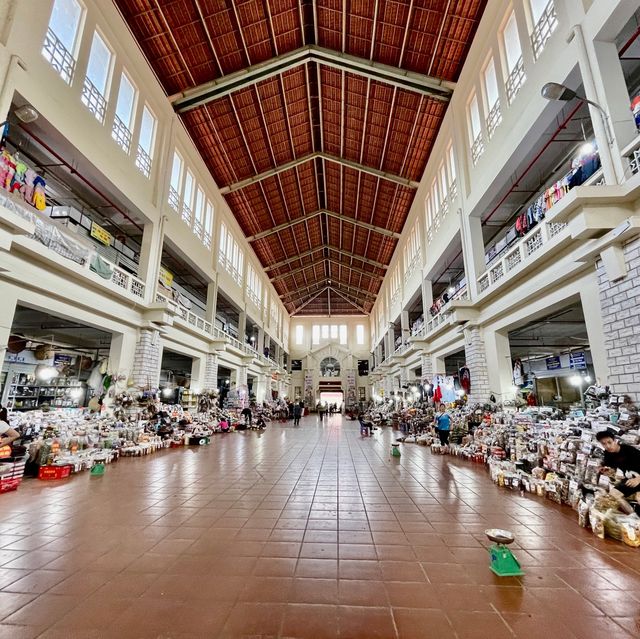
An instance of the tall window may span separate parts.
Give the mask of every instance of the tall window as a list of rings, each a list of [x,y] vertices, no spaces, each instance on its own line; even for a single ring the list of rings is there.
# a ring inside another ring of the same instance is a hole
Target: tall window
[[[191,226],[192,222],[193,208],[193,203],[195,183],[195,179],[190,170],[187,170],[182,201],[182,220]]]
[[[119,146],[128,154],[130,150],[136,97],[136,89],[126,73],[122,72],[121,78],[112,130],[112,136]]]
[[[230,274],[234,280],[238,285],[242,285],[243,277],[243,273],[244,255],[232,234],[227,230],[226,225],[222,222],[220,233],[220,240],[218,261]]]
[[[347,326],[343,324],[339,326],[339,343],[342,345],[346,345],[348,340],[348,335]]]
[[[320,326],[318,325],[313,325],[312,328],[312,344],[317,346],[320,342]]]
[[[136,167],[148,178],[150,175],[152,160],[153,150],[155,142],[156,124],[157,120],[147,106],[145,105],[143,109],[140,127],[140,132],[137,152],[136,157]]]
[[[484,143],[482,137],[481,119],[478,99],[476,94],[474,93],[469,103],[468,111],[469,126],[472,158],[474,166],[484,151]]]
[[[537,59],[549,38],[555,30],[558,24],[557,14],[553,0],[529,0],[531,15],[532,28],[531,33],[531,39],[534,56]]]
[[[364,345],[365,341],[364,325],[360,324],[356,326],[356,339],[357,345]]]
[[[506,86],[507,98],[510,105],[524,83],[526,79],[522,56],[522,51],[515,14],[513,10],[505,24],[502,36],[504,48],[504,56],[507,74]]]
[[[207,248],[211,248],[211,243],[213,223],[213,207],[212,202],[208,200],[206,205],[204,223],[203,231],[202,240],[204,244]],[[259,307],[259,301],[258,304]]]
[[[295,329],[295,341],[296,345],[302,345],[304,340],[304,329],[303,325],[297,325]]]
[[[446,169],[446,165],[443,163],[440,167],[439,173],[440,179],[440,185],[442,196],[444,206],[448,205],[448,194],[449,186],[447,178]]]
[[[483,76],[484,90],[485,88],[486,110],[487,111],[486,122],[487,130],[489,138],[491,138],[496,128],[500,123],[502,119],[500,108],[499,99],[497,75],[494,60],[495,59],[491,58],[484,69]]]
[[[250,262],[248,263],[247,276],[247,294],[250,300],[259,308],[260,308],[262,296],[262,282],[258,274]]]
[[[329,337],[329,326],[327,325],[322,325],[321,328],[321,337],[324,339],[328,339]]]
[[[330,328],[330,338],[333,339],[337,339],[338,337],[338,325],[331,325]]]
[[[171,179],[168,200],[169,205],[177,212],[179,208],[180,197],[182,184],[183,160],[176,150],[174,153],[172,165]]]
[[[201,239],[203,232],[203,226],[205,210],[205,195],[202,188],[198,187],[196,193],[194,213],[192,231]]]
[[[457,192],[455,158],[454,151],[452,143],[448,148],[447,161],[447,166],[450,178],[450,187],[451,197],[454,198]]]
[[[107,94],[113,56],[107,44],[97,31],[94,34],[88,62],[87,71],[83,86],[81,100],[100,122],[103,123],[107,104]]]
[[[49,23],[42,50],[42,54],[52,67],[67,84],[71,84],[76,62],[76,52],[81,20],[83,11],[82,7],[77,0],[55,0],[50,18]]]

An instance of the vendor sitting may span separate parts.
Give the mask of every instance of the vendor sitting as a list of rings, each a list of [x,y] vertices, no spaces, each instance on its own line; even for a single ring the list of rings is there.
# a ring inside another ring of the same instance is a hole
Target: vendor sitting
[[[611,494],[619,499],[621,509],[625,512],[630,513],[634,512],[632,507],[627,500],[640,490],[640,449],[627,444],[618,442],[611,430],[605,430],[597,433],[596,438],[605,450],[603,467],[622,471],[626,477],[609,490]]]

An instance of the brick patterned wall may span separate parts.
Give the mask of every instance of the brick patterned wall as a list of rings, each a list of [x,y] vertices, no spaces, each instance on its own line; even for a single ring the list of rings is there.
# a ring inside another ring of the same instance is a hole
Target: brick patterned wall
[[[471,374],[471,389],[469,401],[482,403],[487,402],[491,393],[489,385],[488,369],[486,361],[485,348],[480,329],[477,327],[473,327],[464,331],[465,337],[465,354],[466,362]]]
[[[640,236],[627,243],[623,248],[628,271],[626,277],[616,282],[609,281],[602,262],[596,264],[600,292],[601,309],[609,369],[609,382],[615,393],[628,394],[636,402],[640,402]]]
[[[158,331],[144,329],[141,330],[139,339],[135,350],[132,377],[135,385],[145,388],[157,389],[159,385],[161,362],[162,343]]]
[[[203,392],[209,392],[217,390],[218,366],[217,356],[214,354],[207,354],[205,364],[205,373],[203,385]]]
[[[422,384],[430,384],[433,377],[433,361],[431,356],[427,354],[421,354],[421,380]]]

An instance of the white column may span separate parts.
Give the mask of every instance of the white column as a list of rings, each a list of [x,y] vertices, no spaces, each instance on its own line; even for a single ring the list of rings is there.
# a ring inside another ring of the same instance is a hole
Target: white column
[[[7,350],[8,341],[11,334],[13,322],[17,304],[17,296],[13,292],[3,291],[2,296],[2,303],[0,306],[0,368],[4,361]]]
[[[134,384],[142,388],[155,389],[159,388],[159,383],[162,354],[162,341],[158,330],[142,329],[135,349],[132,376]]]
[[[163,229],[163,219],[155,223],[145,223],[142,240],[140,255],[140,261],[138,269],[138,277],[145,282],[145,302],[148,304],[155,302],[157,283],[161,260],[164,234]]]
[[[605,339],[603,319],[600,303],[600,288],[597,279],[593,277],[583,283],[580,289],[581,302],[593,364],[596,379],[603,385],[608,384],[609,370],[609,364]],[[614,304],[613,300],[608,304]]]
[[[126,333],[115,333],[112,335],[109,355],[109,367],[112,372],[118,376],[124,376],[125,381],[131,376],[134,366],[134,357],[136,349],[137,339],[137,332],[133,330]]]
[[[247,318],[245,310],[239,312],[238,327],[238,338],[240,342],[244,344],[246,340],[246,320]]]
[[[402,342],[407,343],[410,336],[409,314],[408,311],[403,310],[401,313],[401,326]]]
[[[217,296],[218,290],[217,281],[213,281],[208,284],[207,293],[206,320],[211,323],[212,327],[215,325],[215,319],[217,307]]]
[[[433,293],[432,282],[431,280],[423,279],[422,284],[422,296],[423,316],[425,324],[429,320],[430,316],[430,308],[433,303]]]
[[[500,401],[513,398],[514,394],[513,389],[513,372],[509,340],[506,333],[498,331],[483,330],[481,334],[482,341],[484,342],[489,384],[489,390],[495,395],[497,400]],[[472,372],[471,382],[473,394],[473,387],[474,381]]]
[[[205,372],[202,387],[202,392],[211,392],[217,390],[218,364],[217,355],[213,353],[207,353],[205,361]]]
[[[460,214],[461,226],[461,236],[465,273],[467,281],[467,288],[470,300],[474,300],[478,294],[478,287],[477,280],[486,269],[484,243],[481,218],[473,216],[468,216],[461,212]]]

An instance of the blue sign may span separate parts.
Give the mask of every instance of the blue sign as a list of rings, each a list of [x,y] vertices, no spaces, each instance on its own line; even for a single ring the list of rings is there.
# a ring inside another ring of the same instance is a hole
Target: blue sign
[[[561,364],[560,357],[556,356],[552,357],[546,358],[546,364],[547,370],[556,370],[561,368]]]
[[[583,370],[587,368],[585,353],[583,352],[571,352],[570,355],[570,368],[572,369]]]

